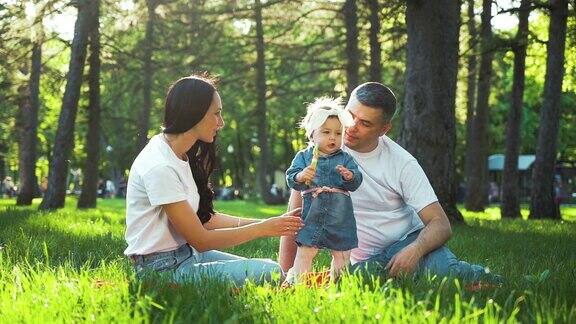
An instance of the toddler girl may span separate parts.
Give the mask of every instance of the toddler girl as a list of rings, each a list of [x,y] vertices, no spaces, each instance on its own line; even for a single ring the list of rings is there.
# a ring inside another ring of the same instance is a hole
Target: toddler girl
[[[339,99],[319,98],[307,107],[307,113],[300,126],[306,130],[306,135],[310,142],[307,148],[298,152],[286,173],[287,183],[290,188],[300,191],[303,198],[303,206],[302,215],[305,225],[297,234],[296,241],[298,247],[294,265],[287,273],[286,284],[295,284],[306,273],[311,270],[313,260],[320,248],[331,249],[332,258],[330,276],[332,280],[336,279],[344,267],[348,266],[351,249],[357,247],[358,243],[354,214],[349,192],[357,189],[362,181],[362,176],[358,169],[358,166],[349,154],[341,150],[343,127],[353,126],[354,122],[349,112],[344,110]]]

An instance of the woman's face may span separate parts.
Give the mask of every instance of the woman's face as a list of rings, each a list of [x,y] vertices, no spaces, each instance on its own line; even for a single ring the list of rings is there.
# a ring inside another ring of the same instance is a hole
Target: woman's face
[[[217,91],[216,93],[215,91],[212,102],[208,110],[201,121],[197,124],[191,129],[195,134],[197,139],[207,143],[213,142],[216,135],[218,131],[224,127],[224,121],[221,114],[222,109],[221,99]]]

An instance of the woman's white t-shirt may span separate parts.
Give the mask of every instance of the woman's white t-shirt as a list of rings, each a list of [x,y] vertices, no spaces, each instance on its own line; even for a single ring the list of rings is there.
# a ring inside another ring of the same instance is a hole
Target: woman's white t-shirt
[[[162,134],[154,136],[139,154],[132,165],[128,179],[126,199],[126,222],[127,226],[125,236],[128,246],[124,252],[125,255],[143,255],[156,252],[161,252],[173,250],[186,243],[185,239],[175,230],[168,218],[162,205],[187,200],[195,212],[198,210],[200,197],[188,162],[179,159],[164,139]]]

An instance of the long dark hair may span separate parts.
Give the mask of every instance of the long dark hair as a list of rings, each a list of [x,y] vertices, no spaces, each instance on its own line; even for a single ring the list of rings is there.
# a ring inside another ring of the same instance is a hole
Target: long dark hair
[[[216,80],[209,77],[206,73],[201,75],[194,75],[180,79],[173,84],[168,91],[166,98],[163,133],[168,134],[178,134],[186,132],[200,122],[203,118],[211,105],[216,89]],[[208,143],[198,140],[187,153],[189,164],[200,195],[200,200],[197,215],[203,224],[209,221],[214,213],[213,203],[214,195],[209,179],[213,171],[215,164],[215,143]]]

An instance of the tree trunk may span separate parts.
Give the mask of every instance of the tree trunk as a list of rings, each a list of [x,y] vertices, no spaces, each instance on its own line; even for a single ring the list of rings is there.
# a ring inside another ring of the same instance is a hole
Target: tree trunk
[[[0,179],[4,179],[6,175],[6,166],[5,157],[6,153],[5,146],[4,146],[0,144]]]
[[[24,96],[20,109],[19,118],[20,116],[19,153],[19,176],[20,186],[16,204],[20,206],[25,205],[31,205],[33,199],[37,188],[37,180],[35,174],[37,155],[37,137],[39,102],[39,90],[41,70],[41,61],[42,43],[43,39],[42,34],[41,27],[39,27],[39,32],[34,41],[32,50],[31,69],[30,78],[28,86],[23,88],[22,96]],[[39,21],[39,25],[43,24]]]
[[[467,176],[472,165],[478,161],[473,157],[472,138],[473,127],[475,112],[475,107],[477,80],[477,41],[478,35],[475,18],[474,7],[474,0],[467,0],[467,10],[468,20],[467,24],[469,35],[468,47],[469,51],[467,59],[467,67],[468,71],[467,80],[467,106],[466,129],[465,166],[464,168],[466,177]]]
[[[406,18],[408,34],[407,53],[407,65],[405,91],[405,110],[401,117],[403,125],[400,142],[420,163],[428,176],[442,206],[452,222],[463,222],[463,217],[456,207],[455,150],[456,137],[455,128],[455,101],[458,61],[460,14],[460,7],[458,2],[450,0],[442,0],[441,3],[425,1],[411,0],[407,2]]]
[[[190,10],[190,18],[191,22],[190,27],[190,50],[194,51],[198,51],[198,47],[197,40],[199,36],[199,33],[201,29],[201,18],[200,11],[203,3],[199,0],[189,0]],[[194,66],[191,67],[194,68]]]
[[[518,29],[513,50],[514,54],[513,86],[511,96],[511,104],[506,127],[506,139],[505,162],[502,177],[502,187],[501,218],[517,218],[521,217],[520,210],[520,178],[518,168],[518,159],[521,140],[520,129],[522,122],[522,116],[523,98],[525,79],[525,64],[529,29],[528,20],[530,12],[530,0],[522,0],[520,7]]]
[[[282,161],[284,161],[284,163],[290,163],[292,160],[295,154],[291,141],[292,138],[290,133],[288,129],[286,129],[283,133],[282,140],[282,144],[284,148],[284,155]],[[284,125],[290,125],[290,121],[286,120]],[[285,170],[288,168],[288,165],[282,165]]]
[[[97,200],[98,170],[100,151],[100,145],[99,141],[100,135],[100,53],[99,26],[99,0],[92,0],[92,7],[93,13],[90,34],[90,46],[91,54],[89,60],[90,69],[88,77],[89,88],[88,125],[87,137],[86,141],[87,155],[84,167],[82,189],[77,206],[79,208],[95,208]]]
[[[379,18],[380,7],[377,0],[367,0],[368,5],[370,9],[370,31],[369,35],[370,51],[370,81],[378,82],[382,82],[381,50],[381,45],[379,40],[380,28],[380,16]]]
[[[470,165],[467,176],[468,181],[467,186],[465,202],[466,209],[474,211],[483,211],[485,207],[487,194],[487,178],[488,172],[487,168],[488,146],[488,121],[489,101],[493,54],[492,43],[491,18],[491,8],[492,0],[483,0],[483,10],[481,18],[481,57],[480,64],[476,107],[469,153],[475,162]]]
[[[360,56],[358,46],[358,40],[359,36],[357,24],[358,22],[356,0],[346,0],[343,7],[343,11],[346,33],[346,47],[345,52],[347,61],[346,65],[347,81],[347,96],[349,97],[352,91],[359,83],[359,76]]]
[[[274,199],[270,193],[269,166],[268,164],[271,159],[270,155],[268,139],[268,127],[266,101],[266,84],[264,34],[262,20],[262,10],[260,0],[255,0],[256,37],[257,63],[256,68],[257,113],[258,125],[258,140],[260,149],[259,158],[259,166],[257,172],[260,193],[263,200],[266,204],[274,203]]]
[[[49,168],[48,188],[39,209],[53,209],[60,208],[64,206],[66,192],[66,181],[68,173],[68,165],[74,142],[74,126],[80,92],[85,61],[88,32],[90,20],[89,13],[86,0],[78,0],[78,16],[75,25],[74,37],[72,44],[71,56],[64,95],[56,135],[52,157]]]
[[[139,117],[138,138],[138,146],[140,151],[148,143],[148,133],[150,121],[151,102],[153,73],[153,64],[152,60],[154,41],[155,10],[157,5],[157,0],[147,0],[146,2],[148,14],[145,37],[144,52],[144,70],[143,105],[141,113]]]
[[[246,173],[247,168],[245,164],[246,159],[245,156],[245,142],[242,138],[241,133],[239,130],[235,132],[235,137],[236,143],[234,153],[236,157],[232,160],[234,160],[235,174],[234,179],[234,187],[244,189],[244,183],[247,182]],[[236,122],[237,128],[240,124],[237,118]]]
[[[532,186],[530,212],[530,218],[540,218],[561,219],[559,206],[555,201],[554,184],[559,122],[560,114],[559,109],[562,92],[562,86],[564,70],[564,58],[567,25],[568,5],[568,0],[551,0],[551,14],[547,47],[547,60],[544,90],[544,99],[540,117],[540,127],[538,135],[538,142],[532,176]]]

